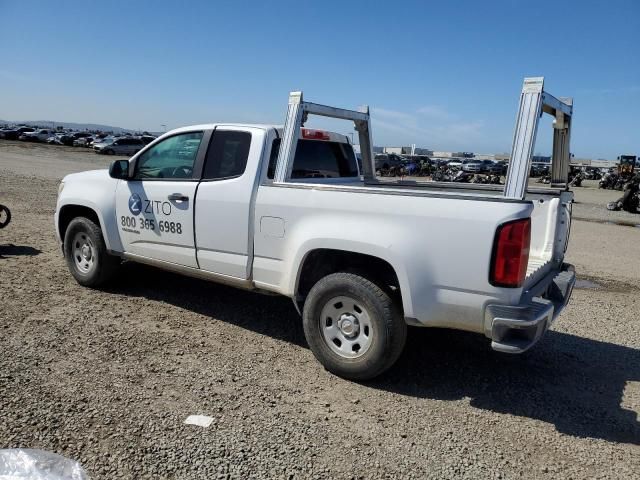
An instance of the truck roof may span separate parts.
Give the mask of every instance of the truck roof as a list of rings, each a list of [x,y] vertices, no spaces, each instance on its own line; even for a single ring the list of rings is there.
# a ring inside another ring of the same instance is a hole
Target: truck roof
[[[238,127],[247,127],[265,130],[269,130],[273,129],[277,130],[279,136],[282,136],[283,129],[283,125],[265,124],[233,123],[212,123],[208,124],[202,124],[186,126],[177,128],[165,133],[160,138],[172,134],[200,129],[204,130],[227,126]],[[324,130],[307,128],[301,128],[301,133],[300,138],[303,139],[323,141],[330,141],[342,143],[350,143],[349,138],[345,135]]]

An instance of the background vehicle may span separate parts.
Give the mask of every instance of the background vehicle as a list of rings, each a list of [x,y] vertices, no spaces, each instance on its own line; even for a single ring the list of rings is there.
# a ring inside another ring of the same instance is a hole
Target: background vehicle
[[[621,155],[617,157],[618,163],[617,170],[619,175],[633,175],[635,168],[636,161],[637,157],[633,155]]]
[[[532,164],[530,168],[530,176],[533,177],[540,177],[545,176],[549,174],[549,165],[547,164],[542,164],[538,163],[536,164]]]
[[[21,134],[35,131],[35,129],[31,127],[20,127],[13,129],[6,129],[2,131],[2,138],[9,140],[18,140]]]
[[[458,170],[462,168],[463,164],[462,160],[458,159],[453,159],[447,162],[447,166],[452,169]]]
[[[133,155],[142,149],[145,145],[141,139],[129,137],[119,137],[110,143],[95,145],[99,148],[93,148],[98,153],[102,153],[110,155]]]
[[[365,379],[379,375],[394,363],[404,347],[407,325],[454,328],[480,333],[491,339],[493,350],[518,354],[536,344],[567,303],[576,279],[572,267],[562,262],[568,241],[572,194],[565,188],[533,189],[526,184],[530,156],[515,150],[511,161],[523,167],[511,170],[504,188],[495,185],[384,182],[376,180],[369,114],[303,102],[301,92],[291,93],[285,129],[262,125],[199,125],[170,131],[130,159],[113,162],[109,170],[69,175],[62,181],[55,214],[56,234],[62,244],[69,269],[79,283],[93,288],[104,284],[115,273],[121,258],[247,289],[288,295],[302,314],[305,336],[315,356],[327,369],[346,378]],[[302,127],[302,119],[311,113],[353,121],[359,133],[363,172],[359,172],[353,148],[344,135]],[[568,152],[570,105],[549,96],[538,95],[539,102],[522,101],[537,108],[521,109],[517,122],[536,125],[545,100],[545,110],[557,117],[556,128],[567,128],[562,150]],[[542,92],[542,79],[526,79],[522,96]],[[518,145],[534,141],[526,134],[513,142]],[[445,249],[457,252],[456,260],[440,253]],[[560,168],[568,167],[568,158],[559,157]]]
[[[462,164],[462,171],[470,173],[484,173],[485,169],[485,165],[482,161],[478,160],[473,160],[466,163]]]
[[[374,156],[375,164],[376,173],[377,171],[380,176],[395,176],[400,174],[400,170],[403,165],[402,159],[398,155],[392,154],[378,154]]]
[[[415,161],[409,158],[404,158],[402,161],[402,174],[405,175],[415,175],[419,172],[420,168],[418,163]]]
[[[74,142],[79,139],[84,138],[90,137],[92,133],[86,132],[68,132],[59,139],[63,145],[70,146],[74,146]]]
[[[64,134],[59,132],[53,135],[52,135],[46,139],[46,144],[62,145],[61,138]]]
[[[483,164],[484,172],[488,174],[502,175],[503,171],[503,166],[498,163],[491,160],[483,160]]]
[[[38,129],[40,130],[29,132],[24,132],[19,136],[19,140],[26,141],[32,141],[43,142],[56,133],[54,130],[44,129]]]
[[[105,137],[98,142],[94,142],[92,147],[95,152],[100,153],[106,147],[112,144],[116,139],[116,137]]]

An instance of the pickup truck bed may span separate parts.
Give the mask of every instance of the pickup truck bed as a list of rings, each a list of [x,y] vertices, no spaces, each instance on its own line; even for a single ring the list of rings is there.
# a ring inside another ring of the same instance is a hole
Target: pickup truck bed
[[[531,246],[525,282],[525,286],[530,284],[553,267],[553,253],[556,230],[566,237],[557,239],[565,250],[570,219],[570,209],[573,196],[564,189],[557,188],[531,187],[527,189],[528,198],[532,200],[534,209],[531,215],[533,225],[532,232]],[[500,185],[485,185],[458,183],[445,183],[382,179],[376,182],[365,183],[366,186],[387,188],[391,191],[407,191],[417,194],[426,191],[433,195],[455,195],[461,198],[492,198],[498,201],[504,201],[503,191],[504,187]]]

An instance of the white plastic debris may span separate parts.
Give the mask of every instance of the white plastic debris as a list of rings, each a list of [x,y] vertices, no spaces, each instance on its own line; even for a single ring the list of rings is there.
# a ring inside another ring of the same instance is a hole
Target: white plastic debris
[[[186,418],[184,423],[186,424],[199,426],[205,428],[210,426],[214,419],[211,417],[203,415],[191,415]]]
[[[88,480],[89,478],[80,465],[76,462],[54,453],[41,450],[31,449],[0,449],[0,480]]]

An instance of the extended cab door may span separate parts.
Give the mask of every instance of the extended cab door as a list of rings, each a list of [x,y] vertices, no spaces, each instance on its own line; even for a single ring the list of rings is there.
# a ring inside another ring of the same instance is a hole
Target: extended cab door
[[[253,252],[253,212],[258,179],[257,174],[263,149],[265,131],[258,128],[231,126],[217,126],[211,138],[197,195],[197,205],[195,214],[197,257],[200,269],[240,279],[248,279],[250,274],[250,265]]]
[[[203,158],[205,148],[203,138],[210,136],[204,131],[186,131],[170,136],[153,145],[132,160],[133,179],[119,181],[116,192],[116,213],[119,230],[125,252],[149,258],[197,268],[193,223],[194,213],[194,203],[198,182],[194,171],[198,171],[198,160]]]

